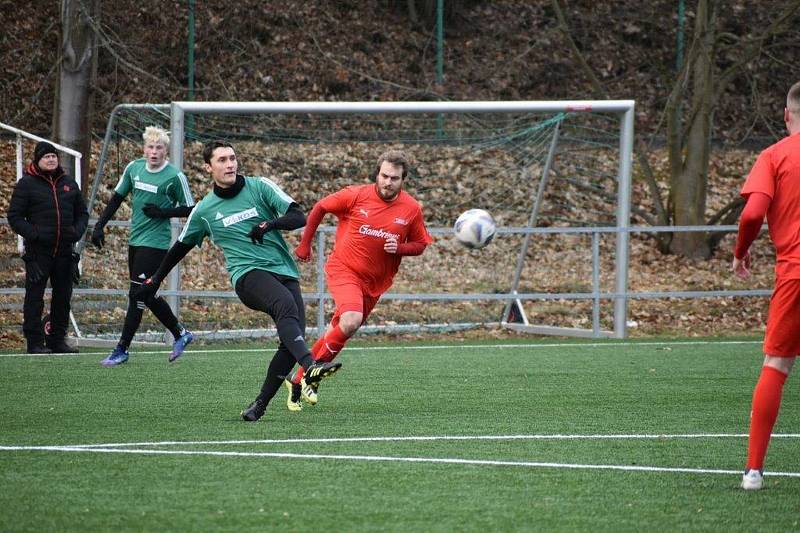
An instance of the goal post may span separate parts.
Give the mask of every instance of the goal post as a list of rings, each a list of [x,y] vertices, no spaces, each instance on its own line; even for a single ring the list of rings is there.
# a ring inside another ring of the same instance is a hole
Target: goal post
[[[502,324],[517,330],[543,334],[624,338],[627,333],[627,298],[631,184],[634,126],[634,100],[574,100],[569,101],[497,101],[431,102],[200,102],[180,101],[171,103],[171,140],[170,153],[171,161],[179,168],[183,167],[186,115],[230,114],[272,114],[276,115],[299,114],[324,115],[415,115],[424,114],[441,116],[447,114],[504,114],[525,113],[546,114],[603,113],[618,116],[618,153],[616,213],[615,217],[616,229],[614,290],[613,303],[613,330],[600,331],[598,325],[599,287],[593,287],[594,298],[593,329],[544,326],[530,324],[523,312],[524,324],[512,324],[507,321],[510,307],[516,303],[522,307],[518,299],[507,299],[501,320]],[[540,177],[540,186],[534,200],[527,227],[534,227],[558,140],[559,129],[556,121],[545,170]],[[509,293],[515,296],[531,236],[529,232],[524,238],[515,275]],[[597,234],[593,234],[593,251],[597,246]],[[171,285],[171,290],[177,290],[177,286]],[[179,282],[176,275],[172,283]],[[598,276],[595,268],[593,278]]]

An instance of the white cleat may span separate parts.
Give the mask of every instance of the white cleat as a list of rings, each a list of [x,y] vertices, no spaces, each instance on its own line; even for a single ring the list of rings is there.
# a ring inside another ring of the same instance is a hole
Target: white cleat
[[[763,485],[763,475],[759,470],[755,469],[750,469],[745,472],[742,478],[741,488],[745,490],[760,490]]]

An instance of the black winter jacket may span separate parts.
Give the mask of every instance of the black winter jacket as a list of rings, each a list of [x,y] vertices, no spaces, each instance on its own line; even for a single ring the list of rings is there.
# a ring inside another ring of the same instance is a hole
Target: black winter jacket
[[[48,175],[31,163],[17,184],[12,195],[7,215],[12,230],[24,238],[26,252],[49,255],[54,257],[71,254],[73,244],[79,240],[87,228],[89,217],[85,202],[77,183],[65,173],[60,167]]]

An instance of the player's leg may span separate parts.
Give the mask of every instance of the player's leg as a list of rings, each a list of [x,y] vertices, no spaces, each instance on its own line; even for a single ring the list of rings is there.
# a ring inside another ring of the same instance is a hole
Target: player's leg
[[[256,399],[247,406],[241,413],[242,419],[249,422],[254,422],[260,419],[264,414],[267,406],[276,393],[283,381],[283,377],[289,372],[297,360],[288,351],[278,352],[274,354],[267,368],[267,375],[260,392]]]
[[[773,428],[779,412],[784,384],[794,364],[795,355],[800,352],[800,338],[797,333],[800,329],[800,280],[779,280],[772,296],[764,345],[765,357],[761,372],[753,393],[747,463],[741,486],[749,490],[756,490],[762,488],[764,463]]]
[[[156,317],[167,329],[173,335],[173,349],[168,359],[171,363],[180,357],[189,343],[193,341],[193,335],[180,323],[169,305],[163,297],[155,297],[144,301],[145,306],[151,310]],[[136,277],[140,284],[155,273],[166,255],[167,250],[147,247],[141,247],[137,256],[137,272]]]
[[[29,258],[27,251],[25,264],[26,268],[25,291],[23,309],[23,333],[26,339],[28,353],[40,354],[52,352],[44,343],[44,333],[42,321],[42,315],[44,307],[44,296],[50,271],[51,259],[47,256]],[[33,272],[36,267],[44,274],[39,280]]]
[[[331,323],[325,335],[316,342],[312,350],[315,360],[326,362],[330,362],[334,360],[344,347],[348,339],[365,323],[380,298],[363,295],[362,299],[361,312],[355,311],[347,311],[337,308]],[[308,403],[315,405],[319,399],[319,384],[307,384],[300,373],[301,398]]]
[[[336,308],[332,319],[324,335],[317,339],[311,350],[314,360],[321,361],[332,361],[344,345],[349,337],[360,327],[363,315],[364,298],[363,291],[359,282],[346,274],[342,273],[334,275],[328,275],[327,280],[328,288],[333,298]],[[304,376],[301,368],[292,377],[292,383],[300,384]],[[347,318],[347,334],[340,327],[341,319],[344,314]],[[316,399],[304,394],[304,399],[310,403],[316,403]]]
[[[144,302],[137,301],[135,295],[141,283],[145,279],[138,280],[135,273],[140,268],[137,264],[137,256],[141,248],[128,245],[128,251],[129,284],[128,301],[128,305],[124,321],[121,335],[117,345],[107,357],[100,362],[104,366],[115,366],[121,364],[126,363],[129,357],[128,349],[137,330],[140,324],[144,308]]]
[[[50,281],[52,289],[50,313],[50,330],[46,338],[46,345],[53,353],[77,353],[78,349],[71,347],[65,342],[70,312],[70,303],[72,292],[72,256],[68,255],[53,258],[50,273]]]
[[[315,378],[320,379],[335,372],[342,365],[334,363],[315,364],[304,341],[304,309],[301,315],[302,298],[297,280],[259,270],[253,270],[241,277],[236,284],[236,292],[242,302],[249,308],[264,312],[271,316],[277,327],[280,345],[267,371],[267,375],[258,398],[253,403],[254,413],[263,415],[263,410],[280,387],[283,380],[289,373],[295,361],[310,373],[314,373]],[[241,416],[247,420],[251,420],[246,409]]]
[[[290,293],[297,308],[298,319],[301,330],[305,335],[306,325],[305,305],[298,280],[290,278],[284,278],[280,280]],[[285,372],[279,373],[277,377],[286,376],[282,381],[287,389],[287,398],[286,405],[289,410],[295,412],[302,410],[301,393],[301,385],[292,383],[289,376],[292,364]],[[292,357],[293,363],[294,360],[285,344],[280,341],[276,355]],[[268,372],[268,376],[262,388],[262,393],[266,391],[264,387],[270,387],[274,386],[271,382]]]

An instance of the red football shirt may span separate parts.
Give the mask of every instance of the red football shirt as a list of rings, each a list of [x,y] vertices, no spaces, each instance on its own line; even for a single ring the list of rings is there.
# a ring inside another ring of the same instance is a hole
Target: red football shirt
[[[414,242],[428,244],[433,242],[425,226],[420,205],[412,196],[402,190],[393,201],[387,202],[378,195],[373,184],[347,187],[320,200],[317,205],[336,216],[339,220],[333,252],[326,263],[326,273],[334,277],[338,269],[345,268],[357,274],[362,281],[364,291],[375,298],[388,290],[399,267],[402,255],[386,253],[383,248],[386,240],[394,236],[398,243]]]
[[[785,138],[762,151],[748,176],[741,192],[742,196],[746,198],[752,193],[758,192],[766,194],[771,200],[767,215],[770,236],[776,249],[776,277],[787,279],[800,279],[800,132]]]

